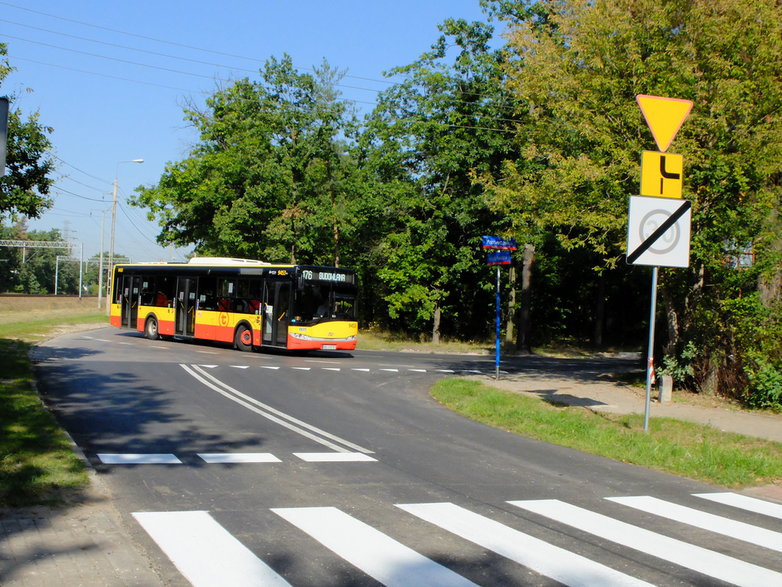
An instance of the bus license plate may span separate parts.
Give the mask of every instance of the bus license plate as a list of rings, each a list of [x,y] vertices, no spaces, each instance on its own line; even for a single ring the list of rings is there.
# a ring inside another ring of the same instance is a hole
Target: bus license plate
[[[336,350],[337,348],[337,346],[333,344],[325,344],[323,345],[322,346],[322,350]]]

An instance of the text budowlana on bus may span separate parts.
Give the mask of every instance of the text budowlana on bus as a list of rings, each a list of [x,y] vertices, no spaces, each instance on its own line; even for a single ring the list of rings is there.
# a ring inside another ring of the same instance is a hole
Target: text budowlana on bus
[[[112,326],[137,330],[150,339],[172,336],[230,343],[245,351],[262,346],[301,350],[352,350],[356,348],[357,333],[356,302],[358,287],[355,271],[343,268],[297,265],[274,265],[260,261],[224,258],[200,257],[185,263],[149,263],[116,265],[113,272],[110,318]]]

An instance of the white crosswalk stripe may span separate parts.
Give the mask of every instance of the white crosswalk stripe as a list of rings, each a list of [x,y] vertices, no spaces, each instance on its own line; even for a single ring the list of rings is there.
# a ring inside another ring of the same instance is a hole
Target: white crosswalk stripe
[[[709,493],[695,494],[695,496],[715,502],[777,518],[782,519],[782,504],[777,504],[762,500],[739,494],[727,492],[721,493]]]
[[[285,586],[290,584],[258,558],[204,511],[186,511],[182,512],[138,512],[133,515],[150,536],[154,539],[183,575],[196,587],[209,587],[217,585],[230,585],[234,587],[253,586]]]
[[[728,536],[766,548],[782,552],[782,533],[776,532],[745,523],[726,518],[669,502],[649,496],[635,496],[631,497],[624,497],[606,498],[612,501],[656,515],[703,529]]]
[[[782,585],[782,574],[762,567],[632,525],[595,512],[554,499],[549,500],[509,501],[512,505],[571,526],[613,542],[641,551],[712,577],[738,585],[754,586],[763,585]]]
[[[474,586],[475,584],[441,565],[425,557],[364,523],[333,507],[314,507],[310,508],[278,508],[272,510],[384,585],[406,587],[411,585],[426,586]]]
[[[606,548],[606,563],[572,552],[574,538],[568,531],[561,536],[566,548],[523,531],[526,524],[540,524],[520,515],[511,526],[450,502],[414,503],[383,506],[406,514],[388,517],[389,522],[382,532],[361,519],[361,514],[349,514],[335,507],[280,507],[260,512],[260,517],[277,515],[333,553],[359,570],[384,585],[475,585],[472,581],[447,566],[412,549],[407,544],[421,544],[420,525],[410,525],[415,518],[432,525],[423,543],[447,544],[445,532],[467,545],[465,552],[480,547],[473,560],[485,560],[487,550],[520,565],[515,581],[532,571],[566,585],[649,585],[647,581],[660,582],[666,571],[647,564],[634,569],[634,557],[618,558],[614,548]],[[189,581],[196,585],[285,585],[287,581],[260,559],[271,554],[255,555],[205,511],[139,512],[132,514]],[[729,556],[559,500],[551,499],[506,502],[521,509],[701,574],[700,580],[689,575],[689,581],[708,582],[710,578],[738,585],[782,585],[782,573],[741,560],[742,553]],[[606,498],[611,502],[661,516],[664,524],[673,522],[711,531],[766,548],[775,548],[779,533],[648,496]],[[768,502],[747,502],[738,494],[716,493],[695,495],[732,506],[738,502],[761,511]],[[477,566],[472,577],[493,577],[491,570]],[[507,582],[514,571],[507,567],[499,580]],[[308,548],[306,556],[312,558],[312,550],[297,541],[292,549]],[[460,571],[480,563],[460,561]],[[286,547],[275,534],[274,543],[284,551]],[[750,545],[742,551],[738,541],[738,550],[749,557]],[[628,508],[627,513],[636,519],[640,516]],[[770,518],[774,519],[774,508],[770,508]],[[419,528],[413,537],[410,528]],[[557,533],[556,526],[546,531]]]
[[[399,508],[466,539],[560,582],[566,585],[650,585],[610,568],[484,517],[451,503],[427,503],[425,504],[399,504]]]

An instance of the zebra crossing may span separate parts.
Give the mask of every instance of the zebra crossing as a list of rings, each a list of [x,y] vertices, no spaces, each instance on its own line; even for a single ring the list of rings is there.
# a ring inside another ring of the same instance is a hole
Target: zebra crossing
[[[535,584],[550,579],[565,585],[641,585],[677,581],[700,584],[720,581],[737,585],[758,586],[782,585],[782,559],[773,554],[782,550],[782,505],[732,493],[693,494],[701,507],[691,507],[649,496],[608,497],[595,503],[595,510],[607,503],[608,515],[557,499],[510,500],[479,512],[451,502],[401,503],[386,506],[394,523],[375,529],[366,512],[347,511],[333,506],[271,508],[258,512],[261,527],[271,528],[268,518],[282,520],[305,539],[306,557],[314,557],[314,550],[321,547],[356,570],[358,583],[375,581],[388,586],[461,586],[480,584],[482,552],[507,559]],[[195,511],[134,512],[135,519],[192,585],[290,585],[285,569],[272,569],[276,558],[266,551],[258,555],[218,522],[219,512]],[[427,538],[437,542],[456,538],[478,554],[456,565],[417,550],[422,545],[419,526],[423,521]],[[681,538],[681,528],[692,527],[702,544],[695,544]],[[581,534],[598,538],[582,549],[573,539]],[[662,522],[649,529],[640,526],[647,514]],[[286,538],[269,537],[278,548],[302,548],[284,544]],[[757,564],[758,560],[771,561],[770,568]],[[746,514],[753,524],[735,519]],[[542,539],[541,527],[549,528]]]
[[[184,465],[189,456],[177,455],[170,453],[96,453],[96,459],[105,465]],[[281,463],[292,459],[278,457],[274,454],[265,452],[247,452],[243,453],[196,453],[195,457],[208,464],[268,464]],[[312,463],[378,462],[375,458],[364,452],[340,451],[333,452],[302,452],[290,453],[294,460]]]

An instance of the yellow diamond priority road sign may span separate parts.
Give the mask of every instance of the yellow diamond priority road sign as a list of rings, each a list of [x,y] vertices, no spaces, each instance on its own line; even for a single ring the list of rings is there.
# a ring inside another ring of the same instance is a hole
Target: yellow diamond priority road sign
[[[645,95],[637,95],[636,100],[654,137],[660,151],[665,152],[668,148],[692,109],[693,102],[688,100]]]

